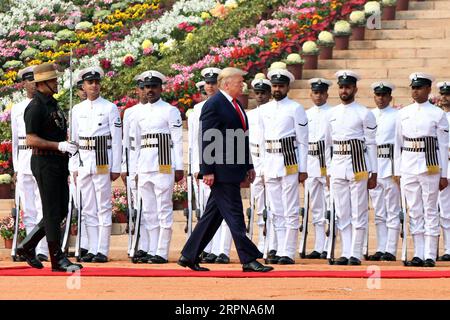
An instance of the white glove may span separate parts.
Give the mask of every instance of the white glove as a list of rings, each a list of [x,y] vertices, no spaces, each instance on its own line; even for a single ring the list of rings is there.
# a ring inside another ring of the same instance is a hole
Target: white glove
[[[67,152],[71,154],[71,155],[75,154],[78,150],[78,146],[74,143],[69,142],[67,141],[63,141],[58,144],[58,150],[64,153],[65,152]]]

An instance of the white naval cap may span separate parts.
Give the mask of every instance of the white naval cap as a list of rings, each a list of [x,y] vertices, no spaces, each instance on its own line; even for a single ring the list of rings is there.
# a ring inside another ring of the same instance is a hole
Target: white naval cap
[[[205,69],[201,70],[201,74],[204,79],[205,82],[217,82],[218,75],[219,75],[222,70],[219,68],[211,67],[207,67],[209,68],[203,68]]]
[[[440,94],[450,94],[450,81],[442,81],[444,82],[440,82],[436,85],[439,90]]]
[[[80,76],[80,72],[79,70],[75,70],[74,73],[75,77],[74,75],[74,80],[73,80],[77,88],[79,89],[81,88],[83,83],[83,80]]]
[[[146,85],[156,85],[160,84],[161,85],[166,82],[166,76],[159,72],[154,70],[149,70],[144,72],[140,75],[142,78],[143,84]]]
[[[371,84],[371,87],[374,91],[374,93],[390,93],[395,89],[395,85],[387,81],[383,81],[385,80],[381,81],[375,82]]]
[[[271,83],[268,79],[262,78],[255,78],[251,83],[252,88],[253,86],[254,91],[271,91]]]
[[[332,82],[329,80],[322,78],[313,78],[308,81],[308,82],[311,86],[311,90],[316,91],[327,91],[330,86],[332,86]]]
[[[95,67],[90,67],[83,69],[79,72],[78,77],[82,80],[80,81],[91,80],[99,80],[104,76],[104,72],[102,68],[97,66]]]
[[[436,79],[435,78],[433,75],[427,73],[419,72],[415,72],[410,74],[409,79],[411,82],[410,87],[415,86],[419,87],[424,86],[431,86],[432,82]]]
[[[340,70],[335,73],[335,76],[338,80],[338,84],[354,84],[361,79],[360,75],[355,72],[351,70]]]
[[[206,82],[204,81],[200,81],[195,84],[195,85],[198,90],[200,90],[205,86]]]
[[[270,80],[271,84],[288,84],[295,81],[295,77],[292,73],[285,69],[274,69],[270,71],[269,71],[267,75],[267,76]]]
[[[19,71],[17,76],[22,80],[22,81],[27,80],[33,81],[34,79],[34,74],[33,69],[34,71],[35,66],[30,66],[25,68],[24,68]]]

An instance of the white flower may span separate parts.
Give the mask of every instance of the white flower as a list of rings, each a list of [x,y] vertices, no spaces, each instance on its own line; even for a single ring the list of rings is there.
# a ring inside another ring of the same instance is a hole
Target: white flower
[[[258,73],[256,74],[254,79],[266,79],[266,77],[264,73]]]
[[[0,184],[7,184],[11,183],[12,179],[11,175],[7,174],[1,174],[0,177]]]
[[[380,14],[381,12],[380,3],[376,1],[368,1],[364,6],[364,10],[366,14],[367,15]]]
[[[352,24],[364,24],[366,20],[365,12],[363,11],[353,11],[350,15],[349,19]]]
[[[318,38],[319,42],[326,43],[334,43],[334,37],[332,33],[327,31],[321,31],[318,36]]]
[[[350,23],[344,20],[338,20],[334,26],[334,30],[335,34],[350,34],[351,32],[351,28]]]
[[[273,62],[270,67],[269,70],[270,72],[270,70],[283,69],[287,69],[287,67],[286,63],[279,61],[277,62]]]
[[[296,64],[301,63],[303,62],[300,55],[296,53],[292,53],[287,56],[286,61],[289,64]]]
[[[382,0],[381,2],[382,6],[395,6],[397,4],[397,0]]]
[[[313,41],[307,41],[303,43],[302,48],[302,52],[306,54],[316,53],[319,51],[317,46],[315,42]]]
[[[91,29],[93,25],[92,23],[87,21],[84,21],[79,23],[75,26],[75,30],[89,30]]]

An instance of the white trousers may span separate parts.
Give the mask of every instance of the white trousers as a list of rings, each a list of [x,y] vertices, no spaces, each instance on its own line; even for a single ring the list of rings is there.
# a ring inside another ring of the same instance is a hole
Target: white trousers
[[[396,256],[398,239],[400,227],[400,221],[399,214],[401,209],[400,202],[400,190],[398,185],[393,180],[391,176],[386,178],[377,178],[377,187],[369,191],[375,214],[375,223],[377,231],[377,251],[382,252],[388,252]]]
[[[205,248],[204,251],[208,253],[212,253],[218,256],[221,254],[226,254],[229,258],[232,244],[232,237],[231,232],[224,219],[222,223],[216,232],[212,240],[208,244]],[[210,195],[211,191],[210,187],[204,184],[202,180],[199,180],[198,191],[199,189],[199,203],[203,213]]]
[[[142,220],[148,234],[149,246],[148,254],[157,255],[168,260],[171,239],[172,235],[173,215],[173,204],[172,200],[174,181],[174,174],[167,174],[156,172],[140,173],[138,180],[138,192],[139,196],[142,200]]]
[[[266,178],[266,186],[272,213],[273,213],[273,222],[276,240],[277,242],[277,256],[286,256],[294,259],[298,241],[299,223],[299,188],[298,175],[296,174],[286,176],[277,178]]]
[[[401,178],[401,186],[406,198],[407,205],[409,209],[410,225],[410,231],[413,237],[414,241],[415,254],[413,255],[423,259],[431,259],[436,260],[437,248],[437,239],[440,233],[439,226],[438,198],[439,192],[439,186],[440,174],[430,175],[427,173],[417,175],[403,174]]]
[[[443,190],[439,193],[440,220],[441,225],[444,239],[444,244],[445,254],[450,254],[450,186],[449,186]]]
[[[312,223],[315,228],[315,240],[314,251],[320,252],[326,251],[326,236],[325,231],[326,219],[326,215],[325,217],[327,207],[326,200],[327,202],[325,190],[327,190],[325,177],[314,177],[306,179],[306,187],[308,190],[310,200],[309,203],[309,208],[312,214]]]
[[[145,228],[144,223],[143,224],[141,220],[139,237],[138,250],[143,250],[141,251],[148,252],[149,250],[149,239],[148,234]],[[136,178],[136,174],[135,173],[131,174],[130,172],[130,179],[129,179],[131,184],[130,186],[131,196],[133,203],[135,209],[138,210],[138,197],[137,186],[135,178]]]
[[[336,223],[337,227],[341,232],[342,248],[342,252],[341,256],[348,258],[352,256],[361,260],[364,235],[367,229],[368,223],[368,203],[367,180],[356,181],[355,179],[350,180],[331,177],[331,184],[332,194],[335,204],[336,215],[337,219]]]
[[[17,176],[17,188],[21,202],[23,213],[23,223],[25,228],[28,235],[32,230],[39,222],[43,218],[42,209],[42,204],[40,195],[37,183],[33,175],[29,174],[22,174],[19,172]],[[36,254],[43,254],[48,256],[48,248],[45,236],[39,243],[36,249]]]
[[[96,254],[101,253],[108,257],[109,252],[112,220],[111,187],[110,174],[87,174],[79,171],[77,181],[77,185],[81,192],[81,198],[82,215],[85,221],[88,241],[89,245],[89,253]]]

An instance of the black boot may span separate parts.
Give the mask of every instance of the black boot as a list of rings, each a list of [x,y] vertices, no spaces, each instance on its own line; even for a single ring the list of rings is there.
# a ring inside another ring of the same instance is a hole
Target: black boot
[[[45,229],[43,223],[39,223],[26,237],[17,248],[16,254],[24,257],[29,265],[34,268],[41,269],[44,267],[43,265],[36,256],[35,249],[39,242],[45,235]]]
[[[52,269],[52,271],[57,272],[73,272],[78,271],[83,268],[81,264],[73,264],[66,256],[62,251],[59,242],[55,241],[56,242],[48,242],[49,251]]]

